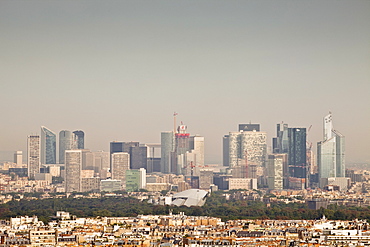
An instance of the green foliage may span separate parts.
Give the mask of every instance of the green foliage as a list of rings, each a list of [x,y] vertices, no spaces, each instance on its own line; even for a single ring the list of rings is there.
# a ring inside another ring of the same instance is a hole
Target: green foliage
[[[13,200],[5,204],[0,204],[0,219],[7,219],[21,215],[38,216],[40,220],[46,222],[60,210],[67,211],[78,217],[85,217],[108,216],[116,217],[123,216],[135,216],[142,214],[167,215],[171,209],[175,215],[182,211],[187,215],[199,216],[204,215],[215,217],[219,217],[223,220],[238,219],[316,219],[321,218],[324,214],[328,219],[351,220],[356,218],[370,220],[370,208],[361,207],[347,207],[339,205],[331,205],[326,209],[313,210],[309,209],[306,204],[294,203],[287,204],[279,202],[272,202],[269,208],[262,201],[232,200],[226,200],[222,193],[212,193],[207,199],[206,204],[202,207],[177,207],[166,205],[165,206],[149,204],[130,197],[113,197],[91,198],[52,198],[40,200]],[[31,194],[37,197],[37,194]]]

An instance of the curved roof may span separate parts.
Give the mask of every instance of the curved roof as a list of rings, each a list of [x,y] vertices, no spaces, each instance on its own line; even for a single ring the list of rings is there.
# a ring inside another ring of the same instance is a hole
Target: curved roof
[[[190,190],[183,191],[173,195],[173,198],[172,205],[179,206],[180,206],[184,205],[189,207],[192,206],[203,206],[205,202],[205,197],[207,196],[208,192],[204,190],[196,189],[188,189]]]

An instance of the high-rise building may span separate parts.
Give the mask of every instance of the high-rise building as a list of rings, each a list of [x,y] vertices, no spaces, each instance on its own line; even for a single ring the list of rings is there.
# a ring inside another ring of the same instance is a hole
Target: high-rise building
[[[277,137],[275,138],[273,138],[273,153],[288,153],[289,147],[288,128],[288,124],[280,123],[282,124],[277,124]]]
[[[140,146],[136,146],[130,147],[129,154],[130,152],[130,169],[138,169],[142,168],[147,169],[147,160],[148,156],[147,152],[147,146],[143,145],[138,145]]]
[[[81,186],[82,170],[82,150],[66,150],[65,153],[65,191],[68,192],[81,192],[82,188]]]
[[[245,172],[245,174],[238,175],[238,177],[256,178],[263,174],[258,174],[258,171],[266,167],[267,143],[267,136],[266,132],[256,131],[243,131],[239,132],[229,132],[229,135],[224,136],[224,144],[229,146],[224,146],[224,150],[229,150],[228,154],[226,154],[229,161],[229,168],[234,169],[238,169]],[[243,169],[239,167],[245,167]]]
[[[41,156],[40,147],[40,136],[38,135],[30,135],[32,136],[28,136],[27,145],[27,159],[28,177],[32,179],[34,179],[35,174],[39,173],[40,171],[40,154]]]
[[[56,134],[52,131],[44,126],[41,126],[41,163],[44,164],[56,164]]]
[[[23,163],[23,158],[22,151],[16,151],[14,154],[14,163],[18,165],[22,165]]]
[[[171,160],[172,154],[175,150],[175,143],[174,134],[171,130],[166,132],[161,132],[161,172],[164,173],[169,173],[173,172],[171,169]]]
[[[81,130],[77,130],[73,132],[74,136],[73,136],[75,140],[74,141],[74,142],[76,146],[73,148],[78,149],[84,149],[84,132]]]
[[[284,179],[283,175],[284,173],[284,167],[286,167],[287,159],[287,154],[273,154],[268,156],[267,175],[268,176],[267,180],[269,189],[283,189],[283,185]]]
[[[111,154],[111,161],[112,159],[111,168],[111,178],[115,180],[121,180],[122,184],[122,188],[124,188],[126,180],[126,171],[130,169],[130,157],[129,153],[123,152],[117,152]]]
[[[65,151],[68,150],[76,149],[76,145],[74,145],[74,135],[71,131],[65,130],[63,130],[59,132],[59,164],[64,164],[65,156]]]
[[[333,129],[332,118],[331,112],[328,115],[324,117],[324,140],[317,143],[317,162],[319,173],[320,185],[323,178],[328,178],[345,177],[345,137],[338,131]]]
[[[307,162],[306,153],[306,128],[288,128],[288,137],[289,141],[288,152],[288,161],[289,177],[307,179],[307,167],[306,160]]]

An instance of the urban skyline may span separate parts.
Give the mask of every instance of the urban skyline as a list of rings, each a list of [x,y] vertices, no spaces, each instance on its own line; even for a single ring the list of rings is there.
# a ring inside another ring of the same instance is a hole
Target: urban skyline
[[[26,2],[2,1],[0,11],[1,72],[0,95],[3,101],[0,111],[3,121],[0,130],[0,160],[11,160],[15,150],[27,151],[26,136],[34,134],[44,125],[54,131],[82,129],[86,134],[86,148],[93,150],[109,150],[110,141],[139,141],[143,143],[159,143],[161,131],[173,130],[172,112],[179,112],[178,121],[183,120],[192,134],[199,134],[205,137],[205,163],[222,163],[222,136],[237,129],[239,123],[260,123],[262,131],[267,132],[268,147],[272,146],[270,139],[275,136],[276,124],[283,121],[293,127],[311,128],[308,137],[315,151],[316,142],[322,140],[322,118],[331,110],[335,119],[335,127],[346,136],[346,163],[370,163],[369,141],[370,137],[370,100],[369,45],[370,1],[350,1],[268,1],[215,2],[169,1],[90,1],[85,4],[78,2],[30,0]]]

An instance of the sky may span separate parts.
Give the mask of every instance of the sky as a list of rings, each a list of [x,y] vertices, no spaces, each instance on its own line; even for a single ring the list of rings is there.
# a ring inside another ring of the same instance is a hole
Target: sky
[[[160,143],[160,131],[173,130],[173,113],[178,112],[177,120],[187,125],[189,133],[205,136],[205,161],[211,164],[222,163],[222,136],[232,131],[237,131],[239,123],[260,123],[262,130],[268,133],[268,147],[276,133],[276,124],[283,121],[291,127],[311,127],[307,137],[314,145],[323,138],[323,117],[332,111],[334,128],[346,136],[346,163],[370,163],[370,20],[370,0],[336,0],[267,1],[263,0],[140,1],[102,1],[88,0],[70,1],[0,0],[0,118],[0,161],[12,159],[13,152],[20,149],[26,153],[27,135],[40,133],[40,126],[45,126],[57,133],[62,130],[84,130],[86,149],[108,151],[110,141],[138,141],[142,143]]]

